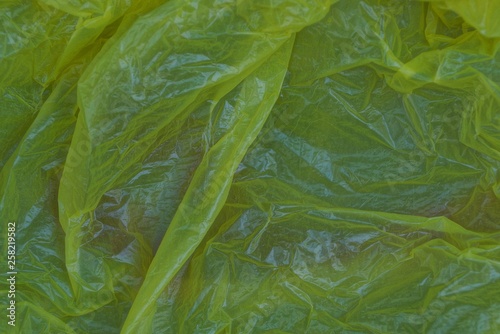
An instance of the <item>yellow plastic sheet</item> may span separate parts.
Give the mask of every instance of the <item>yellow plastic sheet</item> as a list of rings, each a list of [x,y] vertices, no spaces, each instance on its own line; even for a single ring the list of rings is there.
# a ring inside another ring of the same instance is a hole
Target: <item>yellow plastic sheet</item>
[[[3,316],[0,333],[27,333],[500,333],[500,52],[500,2],[495,0],[338,0],[126,0],[89,1],[50,0],[28,1],[8,0],[0,4],[0,223],[3,258],[1,294],[2,310],[15,301],[15,319]],[[8,222],[15,222],[15,269],[7,268],[10,230]],[[15,270],[15,295],[10,294],[10,272]]]

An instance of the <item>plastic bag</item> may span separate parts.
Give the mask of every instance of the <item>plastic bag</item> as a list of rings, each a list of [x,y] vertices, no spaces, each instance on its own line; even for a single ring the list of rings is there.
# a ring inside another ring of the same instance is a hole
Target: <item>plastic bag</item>
[[[15,284],[2,280],[2,305],[15,304],[15,323],[8,317],[1,322],[2,332],[37,333],[495,333],[500,330],[500,83],[498,1],[322,0],[61,1],[41,0],[34,2],[8,1],[0,4],[1,42],[0,216],[6,266],[9,245],[15,243],[15,267],[4,270],[6,279],[15,275]]]

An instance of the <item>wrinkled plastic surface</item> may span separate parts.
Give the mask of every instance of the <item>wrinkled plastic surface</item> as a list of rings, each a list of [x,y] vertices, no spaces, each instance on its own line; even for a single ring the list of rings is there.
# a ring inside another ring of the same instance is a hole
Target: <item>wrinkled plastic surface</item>
[[[8,220],[17,222],[17,326],[12,328],[2,319],[0,332],[47,333],[500,333],[500,20],[499,0],[378,1],[374,0],[194,0],[10,1],[0,3],[0,114],[0,215],[3,246],[6,240]],[[1,295],[3,306],[8,290],[3,278]]]

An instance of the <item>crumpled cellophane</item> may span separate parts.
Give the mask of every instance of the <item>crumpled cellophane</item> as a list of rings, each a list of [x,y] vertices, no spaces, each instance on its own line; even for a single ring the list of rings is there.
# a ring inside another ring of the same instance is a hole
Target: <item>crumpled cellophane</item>
[[[3,244],[9,220],[17,223],[17,321],[15,329],[2,320],[4,332],[36,333],[499,333],[500,321],[500,1],[494,0],[169,0],[45,0],[31,1],[9,0],[0,4],[0,73],[0,218]],[[3,279],[1,297],[6,300],[7,285]]]

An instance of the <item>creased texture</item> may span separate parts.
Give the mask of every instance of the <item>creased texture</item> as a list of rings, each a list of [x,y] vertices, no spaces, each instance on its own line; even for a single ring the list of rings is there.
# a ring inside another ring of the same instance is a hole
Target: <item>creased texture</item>
[[[1,333],[496,333],[500,332],[500,34],[498,1],[450,0],[254,0],[87,1],[42,0],[35,2],[9,1],[0,4],[0,141],[0,241],[6,254],[7,222],[16,221],[17,327],[0,322]],[[9,288],[3,278],[0,293],[4,306]]]

